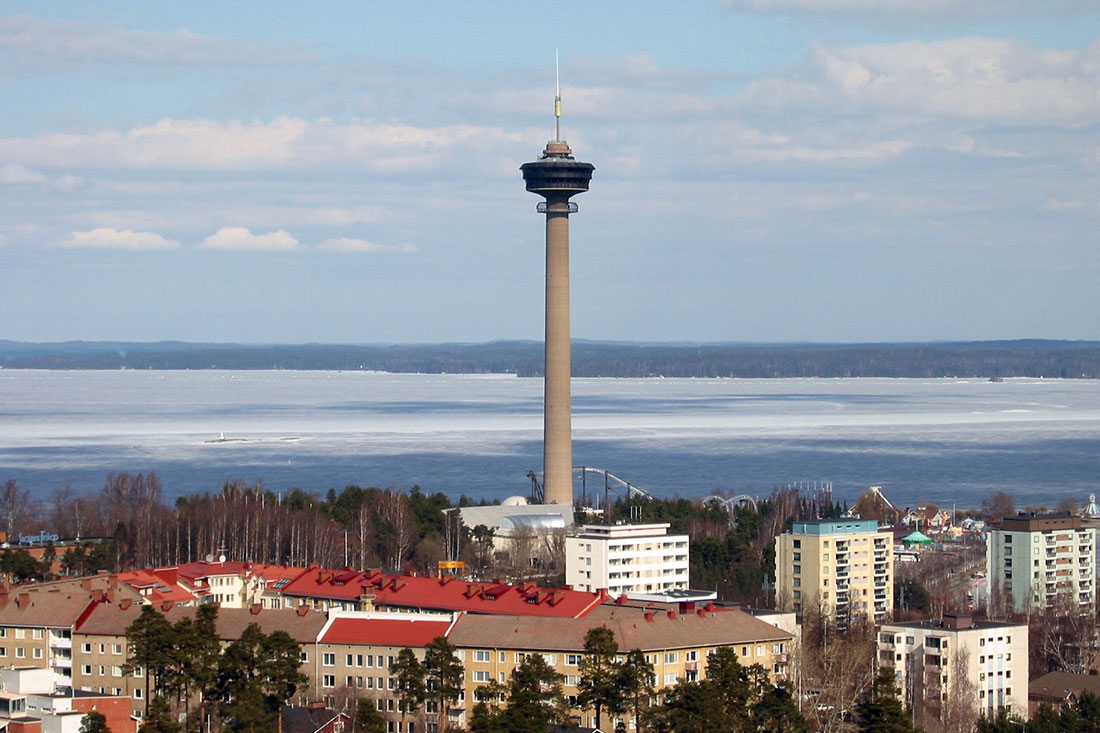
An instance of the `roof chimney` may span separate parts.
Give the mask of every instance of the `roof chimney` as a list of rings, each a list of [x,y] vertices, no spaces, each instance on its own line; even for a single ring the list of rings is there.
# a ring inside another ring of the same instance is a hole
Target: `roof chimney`
[[[628,600],[625,595],[619,595],[615,600],[615,604],[621,606],[626,604]]]
[[[296,610],[297,616],[302,617],[306,616],[308,614],[309,610],[308,606],[304,605],[300,605]]]
[[[644,614],[645,621],[650,622],[654,621],[655,614],[651,611],[646,611]]]
[[[165,612],[171,610],[174,604],[172,600],[165,600],[161,605],[161,610]]]
[[[250,614],[254,616],[259,615],[262,609],[262,605],[259,603],[253,603],[250,608]]]
[[[132,604],[132,599],[125,599],[120,602],[119,606],[120,610],[124,611],[130,608]]]
[[[669,609],[667,612],[667,617],[674,620],[677,618],[677,614],[675,610]]]
[[[25,592],[18,594],[17,599],[17,606],[21,609],[25,608],[29,605],[30,601],[30,594]]]
[[[969,629],[973,627],[973,618],[971,614],[948,613],[944,613],[943,618],[943,624],[944,628],[955,630]]]

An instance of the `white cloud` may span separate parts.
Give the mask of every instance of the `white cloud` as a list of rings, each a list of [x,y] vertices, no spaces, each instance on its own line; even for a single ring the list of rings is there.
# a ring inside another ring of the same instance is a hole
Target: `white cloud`
[[[82,248],[121,249],[139,251],[150,251],[174,249],[180,246],[179,242],[165,238],[158,234],[150,232],[136,232],[129,230],[121,230],[105,227],[83,232],[72,232],[69,238],[57,243],[58,247]]]
[[[908,41],[899,43],[816,47],[804,63],[790,76],[765,78],[747,87],[745,96],[754,103],[775,109],[804,109],[818,115],[824,110],[837,114],[920,115],[923,119],[961,119],[992,125],[1048,125],[1075,127],[1100,123],[1100,97],[1095,91],[1100,84],[1100,43],[1096,42],[1077,52],[1035,47],[1018,41],[973,37],[932,42]]]
[[[996,0],[730,0],[729,6],[735,9],[744,9],[762,12],[803,12],[836,16],[858,16],[862,17],[943,20],[972,20],[1028,18],[1040,15],[1085,13],[1096,10],[1087,0]]]
[[[70,174],[66,174],[52,181],[50,185],[55,190],[67,193],[72,193],[81,187],[84,183],[83,179],[79,177]]]
[[[278,64],[303,60],[306,56],[299,48],[284,46],[263,46],[235,39],[206,36],[183,29],[173,32],[138,31],[92,23],[71,21],[50,21],[27,16],[14,16],[0,19],[0,68],[11,68],[30,73],[53,72],[91,63],[113,63],[172,66],[189,66],[231,63],[262,64]]]
[[[341,252],[379,252],[402,253],[414,253],[419,251],[415,245],[384,245],[357,238],[331,238],[325,240],[318,245],[318,249],[326,251]]]
[[[21,184],[40,183],[46,181],[46,176],[39,172],[22,165],[16,164],[7,164],[0,167],[0,183],[11,184]]]
[[[511,142],[515,135],[496,129],[463,124],[429,127],[358,120],[340,124],[324,117],[314,121],[280,116],[268,122],[216,121],[204,119],[163,119],[152,125],[90,133],[46,133],[30,137],[0,139],[0,158],[32,165],[73,168],[211,170],[277,170],[291,168],[308,169],[338,165],[342,169],[388,173],[402,173],[431,170],[447,162],[478,165],[482,159],[473,152],[497,153],[501,144]]]
[[[223,227],[217,232],[205,238],[201,246],[208,249],[252,251],[288,251],[297,248],[299,242],[294,237],[284,230],[279,230],[265,234],[254,234],[245,227]]]

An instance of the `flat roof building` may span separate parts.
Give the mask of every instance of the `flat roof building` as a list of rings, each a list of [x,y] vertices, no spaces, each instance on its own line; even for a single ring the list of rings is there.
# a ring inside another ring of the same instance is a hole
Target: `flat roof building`
[[[669,523],[650,524],[584,525],[580,534],[565,538],[566,583],[576,590],[594,592],[602,589],[613,595],[659,594],[671,591],[686,591],[689,587],[689,539],[687,535],[668,535]]]
[[[893,594],[893,538],[891,532],[879,530],[876,520],[838,519],[794,522],[790,531],[776,537],[776,604],[778,608],[802,614],[814,611],[843,629],[858,616],[878,624],[888,619],[892,610]]]
[[[879,662],[884,666],[892,666],[905,703],[936,719],[942,719],[949,701],[959,701],[970,708],[975,716],[984,715],[991,720],[1000,709],[1027,716],[1029,660],[1028,662],[1028,625],[974,620],[966,614],[944,614],[943,619],[883,624],[878,635]]]
[[[1020,613],[1044,610],[1063,612],[1092,612],[1096,601],[1095,578],[1095,529],[1084,525],[1081,518],[1067,513],[1041,514],[1028,513],[1002,519],[1001,526],[991,528],[987,543],[987,574],[990,590],[990,603]]]

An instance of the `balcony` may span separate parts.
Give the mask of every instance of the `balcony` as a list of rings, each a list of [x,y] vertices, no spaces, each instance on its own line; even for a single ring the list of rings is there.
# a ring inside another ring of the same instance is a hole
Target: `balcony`
[[[63,649],[72,650],[72,642],[71,638],[67,638],[55,637],[51,635],[49,642],[49,647],[53,649]]]

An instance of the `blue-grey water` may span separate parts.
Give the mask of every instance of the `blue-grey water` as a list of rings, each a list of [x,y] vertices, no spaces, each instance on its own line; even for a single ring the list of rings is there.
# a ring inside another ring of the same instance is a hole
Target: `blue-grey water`
[[[169,496],[217,490],[226,479],[260,480],[275,492],[297,487],[320,492],[350,484],[407,487],[489,499],[529,492],[528,470],[541,470],[541,380],[509,376],[401,375],[357,372],[229,371],[66,371],[0,370],[0,480],[14,478],[39,497],[68,482],[78,491],[98,490],[109,472],[157,472]],[[764,496],[779,484],[830,481],[838,498],[851,500],[868,485],[881,485],[898,506],[923,501],[974,507],[996,490],[1012,493],[1020,504],[1054,504],[1069,495],[1083,502],[1100,479],[1100,384],[1082,380],[1010,379],[1000,383],[950,379],[575,379],[574,384],[574,464],[601,467],[660,496],[702,497],[716,488]]]

